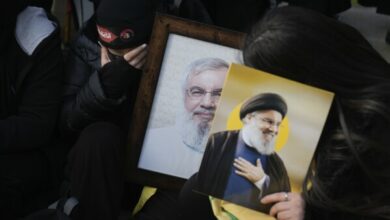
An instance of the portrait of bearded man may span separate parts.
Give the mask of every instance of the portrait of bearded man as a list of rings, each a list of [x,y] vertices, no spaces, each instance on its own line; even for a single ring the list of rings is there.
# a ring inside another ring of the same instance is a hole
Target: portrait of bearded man
[[[250,98],[241,106],[240,113],[240,118],[243,123],[243,127],[239,130],[235,130],[223,131],[210,135],[199,171],[197,174],[197,180],[199,187],[195,190],[203,193],[256,210],[266,213],[268,213],[272,204],[261,204],[260,199],[269,194],[280,192],[290,192],[291,188],[287,171],[282,160],[275,151],[275,140],[279,133],[279,129],[282,121],[287,113],[287,105],[284,99],[280,95],[272,93],[260,93]]]
[[[186,179],[198,171],[209,135],[211,125],[219,99],[221,95],[223,84],[228,71],[229,64],[223,60],[218,58],[202,58],[192,62],[184,71],[181,92],[183,98],[178,107],[174,125],[160,128],[149,129],[146,133],[138,166],[141,168]]]

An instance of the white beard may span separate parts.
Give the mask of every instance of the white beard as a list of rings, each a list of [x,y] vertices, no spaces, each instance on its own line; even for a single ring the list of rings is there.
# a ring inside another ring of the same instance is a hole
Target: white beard
[[[192,114],[188,112],[183,108],[182,108],[177,118],[177,127],[180,134],[185,145],[198,152],[203,153],[205,150],[206,145],[208,140],[208,136],[210,129],[209,123],[206,122],[202,123],[195,123],[193,119],[192,118]]]
[[[251,123],[250,123],[243,125],[242,131],[243,139],[246,144],[250,146],[255,148],[259,153],[265,155],[269,155],[273,153],[274,152],[275,138],[275,137],[270,141],[266,141],[263,137],[263,135],[255,125]]]

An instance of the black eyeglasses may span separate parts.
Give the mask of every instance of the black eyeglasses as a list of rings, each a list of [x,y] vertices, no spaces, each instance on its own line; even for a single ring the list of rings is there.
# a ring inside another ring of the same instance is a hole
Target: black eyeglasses
[[[274,120],[264,117],[256,117],[257,115],[258,114],[254,115],[255,118],[259,120],[263,123],[267,125],[267,127],[273,127],[282,128],[283,126],[282,127],[281,122],[275,122]]]
[[[210,91],[207,91],[202,88],[198,87],[193,87],[191,88],[186,90],[188,97],[194,100],[199,100],[206,96],[207,93],[210,93],[210,96],[213,101],[217,101],[220,97],[221,95],[222,89],[218,89]]]

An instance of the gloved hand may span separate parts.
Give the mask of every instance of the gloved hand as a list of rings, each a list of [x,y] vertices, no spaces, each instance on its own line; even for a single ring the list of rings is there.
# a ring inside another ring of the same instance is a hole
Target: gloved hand
[[[133,82],[138,78],[142,71],[136,69],[130,65],[128,63],[125,59],[116,59],[116,60],[109,62],[100,69],[99,74],[103,89],[107,97],[113,99],[117,99],[123,96],[130,85],[132,81]]]

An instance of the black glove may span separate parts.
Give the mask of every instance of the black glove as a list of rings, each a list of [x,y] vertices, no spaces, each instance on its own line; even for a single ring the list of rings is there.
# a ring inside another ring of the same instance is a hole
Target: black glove
[[[136,82],[135,81],[141,73],[141,71],[135,68],[130,65],[123,59],[116,59],[104,65],[99,72],[99,75],[104,92],[107,97],[113,99],[117,99],[124,95],[127,89],[128,89],[132,82]]]

